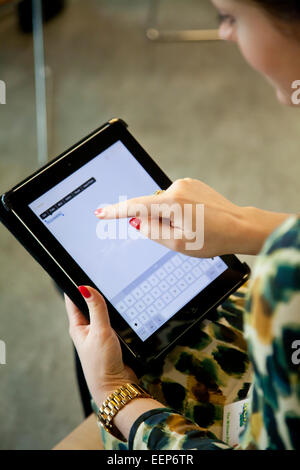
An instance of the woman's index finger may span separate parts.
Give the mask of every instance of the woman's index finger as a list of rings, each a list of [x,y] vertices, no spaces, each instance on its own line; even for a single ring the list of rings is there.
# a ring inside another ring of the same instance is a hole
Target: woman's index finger
[[[166,202],[166,198],[163,193],[162,195],[151,195],[138,197],[130,199],[114,204],[101,208],[97,209],[94,213],[99,219],[107,219],[122,218],[135,217],[137,216],[146,218],[151,215],[151,209],[153,205],[157,205]]]

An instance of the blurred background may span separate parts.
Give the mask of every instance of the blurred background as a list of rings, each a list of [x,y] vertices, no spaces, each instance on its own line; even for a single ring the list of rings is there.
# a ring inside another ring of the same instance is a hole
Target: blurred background
[[[43,25],[45,55],[48,146],[47,152],[49,160],[112,117],[122,117],[129,125],[129,129],[172,180],[184,177],[199,178],[237,204],[258,206],[265,209],[290,212],[298,210],[296,192],[300,169],[299,148],[300,116],[295,109],[281,107],[269,85],[245,63],[235,45],[219,41],[187,42],[149,40],[145,32],[153,26],[165,30],[217,28],[216,12],[208,0],[69,0],[57,2],[43,2],[57,6],[44,14],[48,19]],[[73,354],[63,302],[49,277],[16,241],[4,227],[0,225],[0,339],[5,341],[7,349],[7,365],[0,365],[0,449],[49,449],[84,419],[75,377]],[[12,2],[0,0],[0,79],[6,83],[6,104],[0,104],[0,194],[38,168],[40,164],[37,142],[34,55],[30,2]],[[253,266],[254,257],[240,257]]]

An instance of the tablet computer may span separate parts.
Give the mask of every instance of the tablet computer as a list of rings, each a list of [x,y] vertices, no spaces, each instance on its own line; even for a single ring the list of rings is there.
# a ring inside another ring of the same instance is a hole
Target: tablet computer
[[[130,198],[154,193],[157,189],[167,189],[172,182],[140,145],[128,130],[127,125],[121,119],[114,119],[99,128],[7,192],[1,196],[0,219],[20,242],[43,267],[60,287],[87,316],[87,307],[78,290],[79,285],[89,285],[99,290],[107,302],[111,323],[119,338],[124,352],[144,364],[159,359],[164,354],[205,315],[218,305],[248,279],[250,268],[233,255],[202,259],[183,255],[143,236],[128,224],[128,219],[100,220],[95,217],[94,209],[120,201],[122,197]],[[130,237],[121,235],[125,230]]]

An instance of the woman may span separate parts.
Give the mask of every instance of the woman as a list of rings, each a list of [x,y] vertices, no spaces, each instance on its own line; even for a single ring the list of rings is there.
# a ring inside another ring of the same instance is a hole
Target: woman
[[[224,404],[244,397],[252,380],[249,422],[240,441],[240,449],[290,449],[299,447],[300,435],[299,354],[294,348],[300,345],[300,220],[298,215],[273,213],[250,207],[238,207],[201,182],[190,179],[177,180],[162,194],[134,199],[98,210],[96,215],[100,218],[131,217],[130,224],[151,238],[149,219],[136,218],[136,203],[143,203],[148,208],[154,203],[205,204],[205,246],[197,252],[186,253],[184,230],[178,221],[161,217],[154,221],[160,229],[166,222],[171,228],[172,237],[169,241],[162,238],[157,241],[175,250],[194,256],[207,257],[230,253],[259,254],[249,285],[240,289],[214,313],[214,317],[200,325],[198,342],[177,345],[169,354],[160,370],[141,377],[140,381],[155,398],[142,398],[130,400],[113,418],[114,426],[128,442],[128,449],[224,449],[229,447],[220,440],[220,410]],[[290,105],[295,103],[292,85],[300,76],[300,3],[296,0],[212,0],[220,15],[220,38],[236,42],[246,60],[272,84],[281,103]],[[80,290],[86,299],[90,313],[90,325],[70,300],[65,298],[70,324],[70,333],[78,352],[89,388],[98,409],[109,395],[124,384],[139,382],[134,372],[123,364],[119,341],[111,328],[104,299],[94,289],[81,286]],[[103,430],[102,435],[106,448],[127,448],[127,446]],[[227,365],[225,358],[229,350],[231,359]],[[243,313],[244,336],[242,332],[241,317]],[[174,237],[179,231],[182,239]],[[244,338],[247,342],[248,352],[247,356]]]

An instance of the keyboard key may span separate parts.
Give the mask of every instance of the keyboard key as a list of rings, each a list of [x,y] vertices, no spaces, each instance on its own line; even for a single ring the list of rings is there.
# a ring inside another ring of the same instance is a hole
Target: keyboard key
[[[167,273],[166,272],[163,267],[159,269],[156,272],[156,274],[159,278],[161,280],[165,278]]]
[[[142,312],[145,308],[145,303],[141,300],[139,301],[135,304],[135,307],[138,312]]]
[[[219,259],[215,264],[216,268],[219,269],[224,270],[224,267],[223,260]]]
[[[190,273],[188,273],[185,277],[185,279],[188,284],[192,284],[195,280],[194,276]]]
[[[152,320],[151,320],[144,326],[147,328],[148,332],[154,333],[152,332],[156,331],[157,327],[154,321]]]
[[[174,274],[170,274],[167,278],[167,282],[168,281],[170,285],[174,285],[177,281],[177,279]]]
[[[127,307],[125,303],[121,301],[121,302],[118,303],[115,307],[120,313],[124,313],[126,311]]]
[[[164,264],[164,269],[165,269],[167,273],[169,273],[173,272],[174,268],[173,264],[169,261],[168,262]]]
[[[172,295],[168,292],[167,292],[162,296],[163,300],[167,303],[165,304],[169,304],[173,299]]]
[[[162,325],[165,321],[164,317],[160,314],[156,315],[153,319],[153,320],[158,326]]]
[[[135,301],[134,297],[131,294],[127,295],[124,299],[125,303],[129,306],[132,306],[135,302]]]
[[[159,279],[156,275],[152,274],[149,278],[148,280],[153,287],[155,286],[159,283]]]
[[[204,274],[198,279],[197,283],[197,287],[199,287],[199,289],[206,287],[211,281],[209,277]]]
[[[210,264],[208,260],[204,259],[202,259],[201,262],[201,267],[205,272],[210,266]]]
[[[160,289],[158,287],[154,287],[151,291],[151,294],[156,300],[159,296],[160,298],[161,293]]]
[[[162,299],[160,298],[158,299],[154,302],[154,306],[155,306],[157,310],[159,310],[165,307],[163,306],[165,305]]]
[[[147,312],[151,317],[156,314],[157,314],[157,309],[153,306],[155,305],[151,305],[151,306],[147,308]]]
[[[206,275],[207,275],[212,279],[216,278],[218,273],[217,274],[217,270],[213,267],[211,267],[206,271]]]
[[[132,292],[132,294],[135,298],[137,300],[141,299],[143,296],[144,295],[143,292],[140,287],[135,288]]]
[[[183,275],[184,277],[184,273],[182,269],[180,268],[178,268],[174,271],[174,275],[178,278],[176,279],[180,279]]]
[[[150,295],[152,294],[146,294],[143,298],[143,300],[146,305],[146,306],[150,305],[153,301],[154,300],[152,296]]]
[[[144,312],[140,314],[138,318],[139,318],[139,319],[143,324],[147,322],[149,319],[148,315]]]
[[[182,291],[186,289],[187,288],[187,284],[185,280],[183,279],[182,279],[177,283],[179,284],[177,284],[180,290]]]
[[[160,287],[161,291],[165,292],[165,291],[169,289],[169,285],[164,279],[162,282],[161,280]]]
[[[182,264],[182,261],[178,253],[177,255],[176,255],[171,259],[173,264],[174,264],[175,267],[177,267]]]
[[[140,286],[140,287],[143,291],[145,293],[149,292],[151,289],[151,285],[148,281],[144,281]]]
[[[142,325],[142,324],[139,320],[138,318],[137,318],[133,320],[132,325],[133,329],[135,329],[135,330],[141,327]]]
[[[186,272],[190,271],[191,267],[191,263],[190,265],[189,261],[185,261],[182,265],[182,269]]]
[[[131,319],[132,319],[136,316],[138,312],[133,308],[131,308],[126,311],[126,316]]]
[[[170,288],[170,292],[173,296],[174,297],[175,297],[180,294],[180,290],[177,286],[173,286]]]
[[[145,327],[142,327],[136,331],[136,334],[143,340],[148,336],[148,332]]]
[[[199,266],[195,266],[197,267],[193,268],[192,273],[196,276],[194,277],[198,278],[202,275],[202,271]]]

